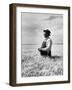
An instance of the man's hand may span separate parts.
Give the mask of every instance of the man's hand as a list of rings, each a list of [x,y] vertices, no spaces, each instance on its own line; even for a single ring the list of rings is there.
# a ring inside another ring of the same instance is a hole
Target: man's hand
[[[37,49],[40,51],[43,49],[39,48]]]

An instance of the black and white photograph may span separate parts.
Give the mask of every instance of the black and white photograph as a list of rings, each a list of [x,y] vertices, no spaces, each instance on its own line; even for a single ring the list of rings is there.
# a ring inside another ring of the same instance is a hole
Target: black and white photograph
[[[60,6],[39,5],[26,4],[12,4],[10,9],[11,11],[10,15],[13,15],[13,17],[10,16],[10,30],[11,40],[12,38],[10,45],[11,50],[10,61],[10,84],[19,86],[20,85],[37,85],[50,84],[65,83],[69,83],[70,81],[70,7]]]
[[[42,13],[38,14],[40,13],[21,13],[21,76],[24,77],[31,77],[48,76],[54,76],[63,75],[63,15],[61,14],[57,14],[45,13],[47,14]]]

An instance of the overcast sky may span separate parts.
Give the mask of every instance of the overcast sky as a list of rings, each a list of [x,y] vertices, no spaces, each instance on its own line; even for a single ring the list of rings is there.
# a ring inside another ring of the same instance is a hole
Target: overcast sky
[[[53,43],[63,43],[63,16],[59,14],[60,15],[56,14],[52,14],[48,13],[49,14],[45,13],[47,14],[42,13],[44,14],[40,13],[22,13],[21,16],[22,20],[21,21],[22,35],[22,44],[41,44],[44,38],[43,35],[44,34],[43,31],[45,29],[50,29],[51,33],[51,36]]]

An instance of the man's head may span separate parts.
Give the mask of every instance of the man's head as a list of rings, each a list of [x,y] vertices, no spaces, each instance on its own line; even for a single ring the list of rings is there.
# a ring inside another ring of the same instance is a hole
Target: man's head
[[[45,38],[49,37],[51,32],[49,31],[51,30],[48,29],[44,30],[44,36]]]

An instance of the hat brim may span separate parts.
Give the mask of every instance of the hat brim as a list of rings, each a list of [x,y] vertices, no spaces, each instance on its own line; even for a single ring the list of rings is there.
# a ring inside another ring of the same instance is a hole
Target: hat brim
[[[50,33],[51,33],[51,32],[47,30],[43,30],[43,32]]]

